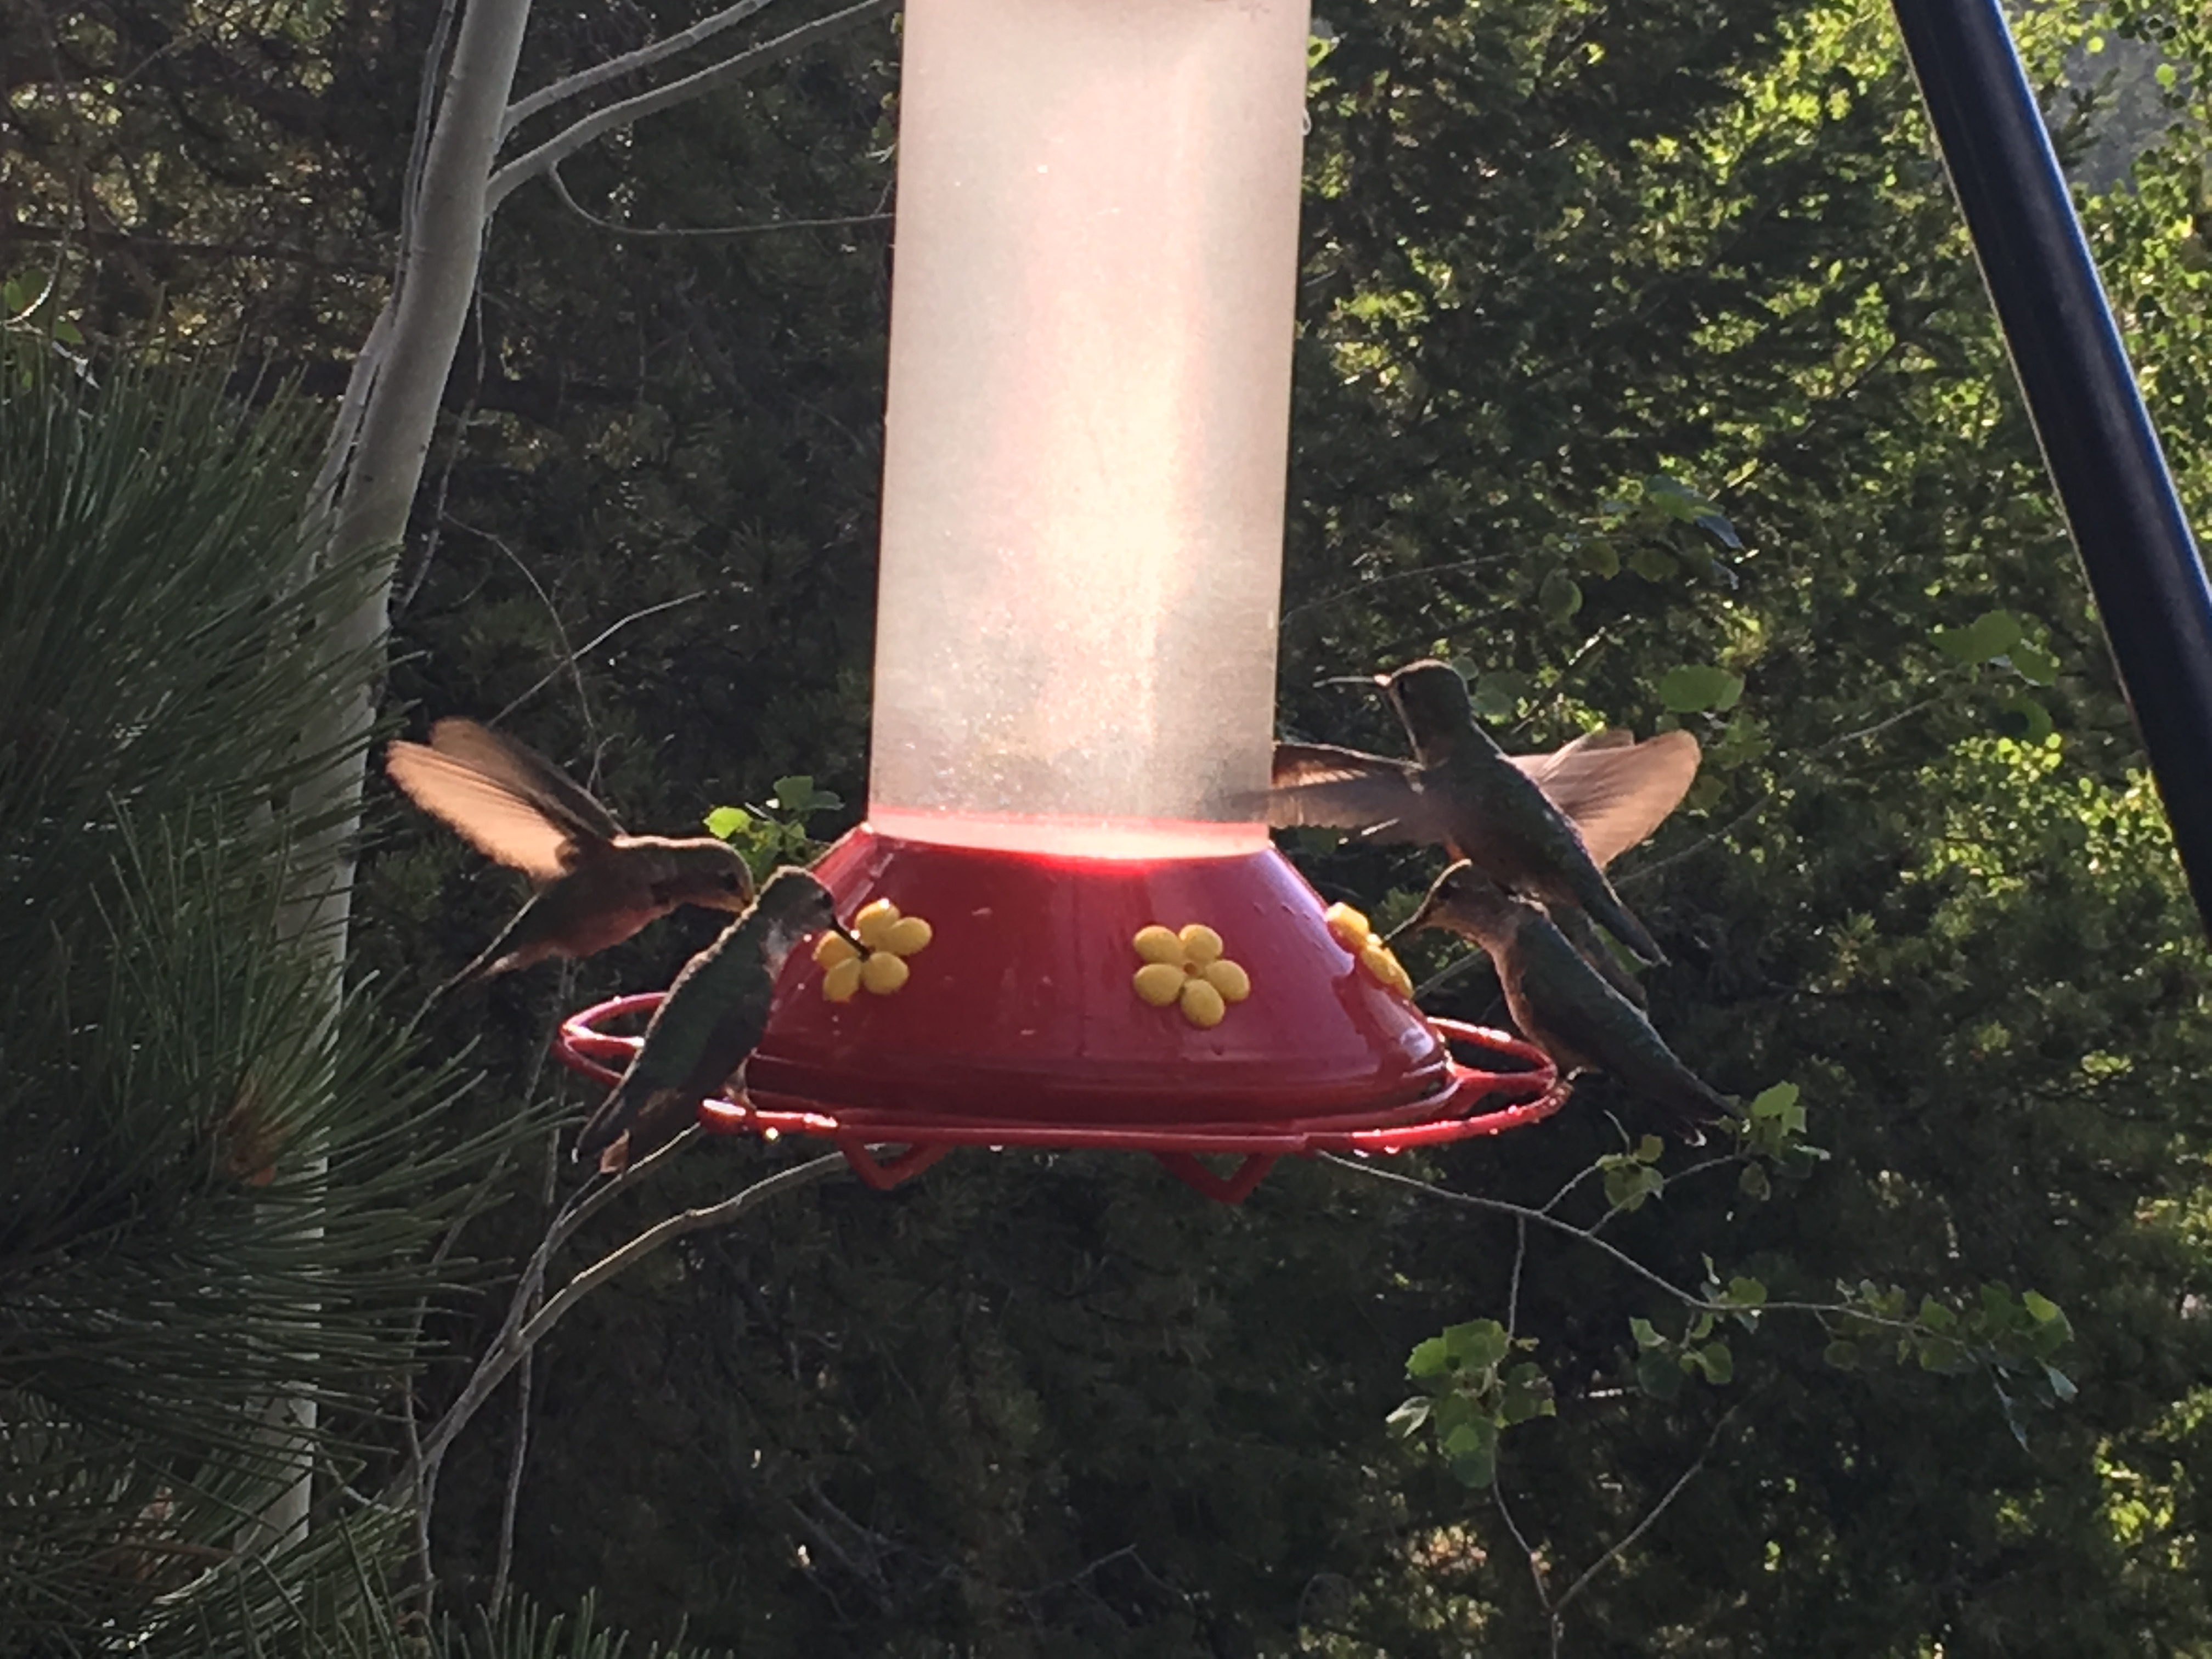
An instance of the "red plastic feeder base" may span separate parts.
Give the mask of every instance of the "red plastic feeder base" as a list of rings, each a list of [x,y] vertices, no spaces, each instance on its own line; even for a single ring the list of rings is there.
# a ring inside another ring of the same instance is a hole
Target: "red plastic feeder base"
[[[905,953],[903,982],[880,994],[863,986],[833,1001],[824,969],[802,951],[786,962],[766,1034],[732,1098],[702,1103],[702,1123],[718,1133],[801,1133],[833,1140],[870,1186],[888,1189],[959,1146],[1146,1150],[1200,1193],[1235,1203],[1285,1154],[1391,1152],[1516,1128],[1557,1111],[1567,1091],[1541,1050],[1498,1032],[1426,1018],[1329,933],[1319,896],[1270,845],[1176,857],[1100,858],[978,848],[888,836],[862,824],[815,866],[848,920],[879,899],[928,924],[927,945]],[[1135,988],[1140,929],[1210,927],[1250,990],[1224,1006],[1200,994],[1155,1006]],[[639,1040],[599,1028],[658,1005],[659,993],[620,998],[573,1016],[555,1041],[564,1063],[611,1084]],[[1243,1158],[1226,1176],[1197,1161],[1209,1153]],[[1480,1052],[1479,1066],[1456,1060],[1447,1042]],[[889,984],[897,969],[878,968],[866,982]],[[885,943],[910,947],[910,927]],[[904,1148],[886,1161],[871,1149]]]

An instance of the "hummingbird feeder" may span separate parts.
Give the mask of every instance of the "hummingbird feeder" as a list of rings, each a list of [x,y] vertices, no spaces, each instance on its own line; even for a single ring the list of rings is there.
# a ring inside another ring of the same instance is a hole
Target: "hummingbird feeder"
[[[1307,0],[910,0],[906,7],[869,816],[816,866],[861,944],[827,937],[785,963],[768,1030],[731,1098],[704,1103],[709,1129],[830,1137],[871,1184],[889,1188],[957,1146],[1142,1149],[1210,1196],[1239,1200],[1282,1154],[1385,1152],[1499,1132],[1550,1115],[1565,1097],[1550,1060],[1528,1043],[1423,1016],[1402,969],[1355,911],[1325,905],[1250,817],[1269,779],[1308,28]],[[599,1028],[653,1006],[648,994],[586,1010],[562,1030],[563,1058],[605,1077],[636,1042]],[[1227,1176],[1197,1161],[1206,1153],[1243,1157]]]

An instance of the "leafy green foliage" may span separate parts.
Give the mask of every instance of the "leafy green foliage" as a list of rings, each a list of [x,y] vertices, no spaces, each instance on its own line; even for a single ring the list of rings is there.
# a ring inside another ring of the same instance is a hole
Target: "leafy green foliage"
[[[1415,1346],[1407,1360],[1407,1375],[1425,1391],[1399,1406],[1389,1419],[1391,1428],[1409,1437],[1425,1428],[1431,1430],[1437,1451],[1455,1480],[1470,1487],[1486,1488],[1495,1479],[1499,1436],[1509,1427],[1556,1413],[1551,1382],[1534,1361],[1512,1362],[1516,1355],[1535,1348],[1534,1340],[1515,1339],[1496,1321],[1484,1319],[1453,1326]]]
[[[1574,1601],[1562,1652],[2136,1654],[2212,1642],[2202,1556],[2212,1323],[2193,1316],[2208,1243],[2205,953],[1885,11],[1854,3],[1380,4],[1338,16],[1315,70],[1282,648],[1284,721],[1297,736],[1394,749],[1388,713],[1315,684],[1429,653],[1455,659],[1509,747],[1546,747],[1601,721],[1694,729],[1708,758],[1686,812],[1613,872],[1674,960],[1646,978],[1660,1030],[1702,1074],[1753,1098],[1748,1134],[1709,1167],[1664,1159],[1662,1200],[1617,1209],[1592,1176],[1574,1219],[1713,1306],[1709,1332],[1581,1243],[1533,1233],[1516,1297],[1512,1225],[1322,1167],[1281,1170],[1237,1212],[1206,1209],[1135,1160],[959,1157],[890,1199],[828,1188],[583,1306],[551,1346],[532,1416],[514,1576],[548,1597],[597,1582],[614,1617],[775,1655],[962,1650],[1112,1654],[1542,1652],[1554,1634],[1515,1534],[1437,1458],[1394,1459],[1382,1423],[1406,1353],[1451,1317],[1501,1313],[1540,1352],[1554,1406],[1497,1438],[1493,1485],[1543,1561],[1585,1561],[1649,1523]],[[515,717],[644,830],[679,826],[802,774],[854,804],[862,791],[888,241],[879,223],[697,238],[605,237],[534,189],[504,209],[404,566],[392,699],[431,715],[500,710],[611,628]],[[329,392],[378,300],[431,0],[405,0],[366,31],[327,5],[259,15],[154,0],[47,36],[6,16],[25,63],[58,53],[70,98],[23,88],[1,163],[21,222],[56,229],[57,302],[99,351],[221,341]],[[885,199],[894,39],[881,30],[580,154],[565,175],[581,202],[629,225],[710,228],[870,215]],[[2147,38],[2172,84],[2133,87],[2125,186],[2083,197],[2085,217],[2193,513],[2212,507],[2212,324],[2206,319],[2206,27],[2193,11],[2125,0],[2100,21],[2048,7],[2014,14],[2042,85],[2084,28]],[[432,1010],[424,1032],[503,1085],[455,1104],[458,1133],[544,1104],[537,1068],[551,1019],[603,992],[665,983],[713,920],[678,915],[562,980],[546,969]],[[479,948],[514,896],[432,825],[388,817],[360,890],[360,971],[427,989]],[[1633,1140],[1638,1102],[1595,1079],[1544,1128],[1401,1163],[1467,1192],[1545,1194]],[[449,1606],[487,1592],[514,1422],[489,1411],[448,1468],[435,1543]],[[654,3],[533,19],[528,86],[687,25],[696,7]],[[1424,854],[1315,835],[1297,854],[1327,893],[1396,915],[1434,871]],[[715,1142],[603,1218],[604,1235],[725,1193],[769,1152]],[[2067,1311],[2069,1403],[2038,1366],[2032,1302],[1986,1310],[1981,1285],[2037,1285]],[[543,1172],[514,1168],[472,1249],[511,1259],[542,1225]],[[1840,1372],[1786,1303],[1829,1307],[1863,1364]],[[1665,1341],[1672,1400],[1636,1389],[1638,1317]],[[1940,643],[2001,611],[2021,639],[1976,661]],[[2057,94],[2053,124],[2073,150],[2115,100]],[[1907,1285],[1905,1335],[1838,1290]],[[1923,1369],[1918,1357],[1975,1320],[1970,1374]],[[1474,973],[1439,994],[1438,1012],[1502,1018]],[[467,1304],[433,1319],[434,1341],[472,1352],[484,1332]],[[1726,674],[1695,708],[1669,708],[1668,673]]]
[[[844,801],[836,793],[818,788],[811,776],[797,775],[776,779],[772,794],[764,806],[714,807],[703,820],[708,833],[730,842],[740,850],[757,882],[781,865],[811,863],[819,854],[823,844],[809,835],[805,821],[815,814],[842,811]]]

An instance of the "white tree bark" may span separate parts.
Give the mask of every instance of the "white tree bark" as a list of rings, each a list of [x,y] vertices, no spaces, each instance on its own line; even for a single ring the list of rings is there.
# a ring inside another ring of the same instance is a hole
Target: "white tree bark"
[[[310,510],[308,556],[342,562],[374,552],[380,561],[367,595],[319,643],[329,661],[369,660],[388,633],[392,577],[454,356],[475,289],[487,217],[486,190],[528,18],[529,0],[469,0],[459,33],[413,200],[394,288],[355,367]],[[317,726],[302,734],[303,752],[330,762],[294,794],[293,811],[324,825],[295,843],[300,884],[285,921],[325,985],[333,1014],[342,989],[364,775],[363,745],[372,728],[380,675],[365,675],[330,702]],[[312,1458],[298,1453],[297,1477],[261,1519],[250,1545],[280,1549],[305,1535],[313,1492]],[[271,1437],[289,1449],[316,1428],[316,1403],[300,1397],[272,1404]]]
[[[495,166],[502,137],[524,118],[619,75],[646,69],[743,21],[770,0],[737,0],[677,37],[562,80],[509,106],[531,0],[466,0],[420,169],[410,187],[393,289],[355,365],[307,513],[306,557],[314,564],[373,559],[372,582],[362,601],[320,642],[327,661],[378,664],[331,701],[313,729],[301,733],[302,753],[329,761],[289,802],[297,818],[325,826],[293,842],[299,885],[285,921],[326,987],[333,1012],[342,989],[368,741],[374,725],[398,554],[435,430],[438,412],[475,291],[489,217],[506,194],[605,131],[696,97],[894,6],[897,0],[863,0],[674,82],[586,117],[502,169]],[[311,1494],[310,1468],[303,1459],[298,1480],[259,1522],[257,1542],[282,1546],[304,1533]],[[289,1447],[315,1427],[312,1401],[272,1402],[270,1433]]]

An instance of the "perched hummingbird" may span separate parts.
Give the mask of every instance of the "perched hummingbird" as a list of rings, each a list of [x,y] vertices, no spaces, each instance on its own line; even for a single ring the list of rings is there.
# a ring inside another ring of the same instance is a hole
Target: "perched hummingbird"
[[[1665,732],[1640,743],[1617,729],[1592,732],[1547,754],[1508,757],[1474,720],[1463,679],[1449,665],[1427,659],[1378,677],[1412,739],[1416,759],[1407,762],[1328,745],[1278,744],[1267,802],[1267,821],[1275,825],[1324,825],[1354,830],[1375,840],[1441,843],[1455,860],[1471,860],[1504,886],[1555,906],[1579,905],[1645,962],[1663,962],[1662,951],[1613,890],[1601,866],[1651,833],[1680,801],[1694,777],[1699,757],[1696,738],[1685,732]]]
[[[529,966],[550,957],[581,957],[611,947],[684,903],[738,913],[751,902],[754,884],[744,860],[733,848],[711,836],[680,839],[628,836],[599,802],[526,745],[471,720],[449,718],[433,726],[428,745],[396,740],[387,747],[386,773],[416,805],[443,821],[480,852],[527,875],[539,890],[489,946],[450,982],[455,985]]]
[[[1481,946],[1495,966],[1512,1019],[1527,1037],[1549,1054],[1565,1076],[1586,1070],[1606,1072],[1662,1109],[1685,1139],[1696,1145],[1704,1139],[1699,1126],[1736,1110],[1732,1103],[1698,1078],[1674,1054],[1640,1012],[1594,970],[1541,908],[1505,892],[1472,861],[1460,861],[1442,873],[1415,914],[1391,935],[1391,941],[1421,927],[1443,926]]]
[[[805,870],[787,866],[772,874],[754,905],[683,967],[656,1010],[639,1048],[616,1088],[581,1127],[574,1152],[578,1158],[598,1154],[601,1170],[614,1174],[672,1140],[695,1120],[700,1103],[740,1071],[766,1029],[776,975],[788,953],[805,937],[828,928],[859,944],[836,916],[830,890]]]

